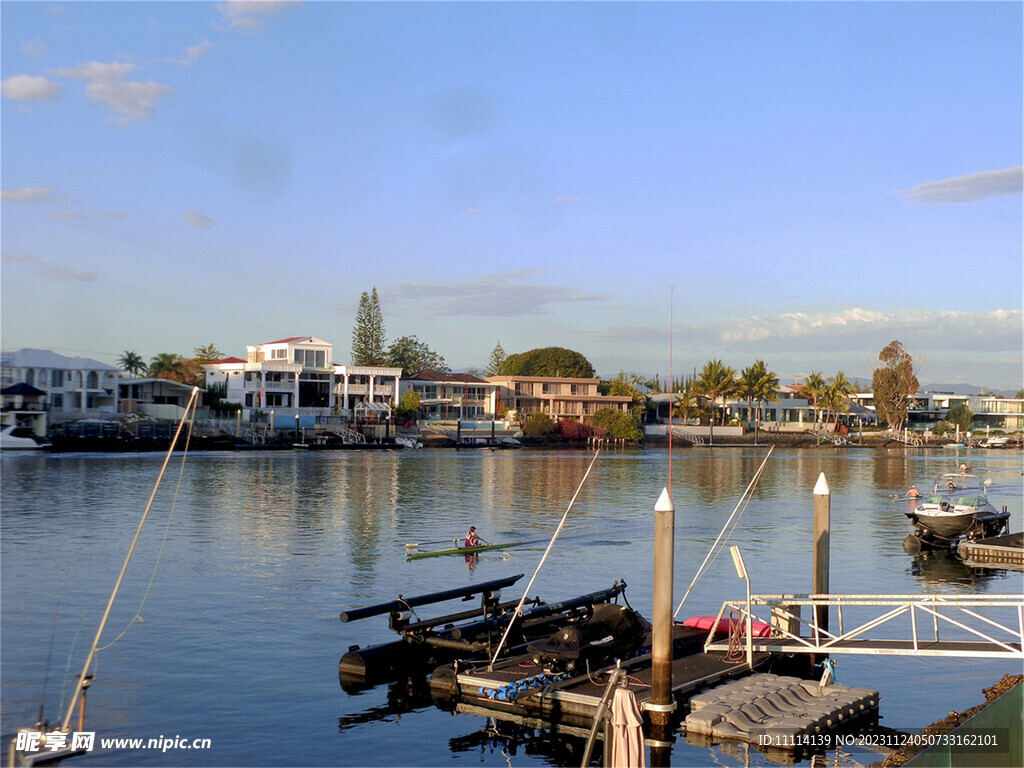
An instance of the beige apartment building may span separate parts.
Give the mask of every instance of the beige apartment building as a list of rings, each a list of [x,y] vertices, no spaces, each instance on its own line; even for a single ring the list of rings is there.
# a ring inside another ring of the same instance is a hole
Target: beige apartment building
[[[554,420],[569,419],[580,421],[604,408],[627,411],[632,401],[629,396],[605,396],[598,393],[599,378],[571,378],[528,376],[492,376],[486,378],[487,383],[498,384],[498,400],[523,418],[536,413],[544,413]]]

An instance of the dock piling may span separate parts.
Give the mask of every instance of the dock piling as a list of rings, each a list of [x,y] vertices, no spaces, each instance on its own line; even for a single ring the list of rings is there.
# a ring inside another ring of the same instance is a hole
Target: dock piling
[[[652,669],[652,696],[647,708],[650,712],[652,724],[665,725],[668,721],[675,706],[672,696],[672,637],[674,530],[674,506],[668,489],[664,488],[655,506],[653,604]]]
[[[819,476],[813,492],[814,496],[813,516],[814,520],[813,573],[812,594],[827,594],[829,590],[830,552],[830,488],[823,471]],[[815,614],[813,618],[815,627],[816,641],[819,641],[819,632],[828,630],[829,621],[827,604],[814,607]],[[812,658],[812,663],[819,663],[822,659]]]

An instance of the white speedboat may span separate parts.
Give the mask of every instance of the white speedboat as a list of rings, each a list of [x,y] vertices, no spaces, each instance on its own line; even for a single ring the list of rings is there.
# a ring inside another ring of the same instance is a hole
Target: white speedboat
[[[1008,510],[999,510],[987,499],[987,491],[990,480],[983,482],[979,476],[967,473],[958,472],[943,474],[935,484],[931,493],[905,513],[915,526],[914,536],[923,541],[950,542],[963,535],[996,535],[1007,523],[1009,516]]]
[[[15,425],[9,425],[3,427],[0,431],[0,450],[39,450],[45,446],[36,440],[28,428]]]

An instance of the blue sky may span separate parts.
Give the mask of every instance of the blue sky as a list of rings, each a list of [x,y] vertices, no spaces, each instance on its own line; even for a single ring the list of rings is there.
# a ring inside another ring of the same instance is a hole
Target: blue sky
[[[497,342],[509,353],[561,345],[583,352],[601,373],[668,374],[670,316],[677,376],[715,357],[740,370],[760,357],[787,383],[813,370],[869,377],[883,346],[898,338],[918,362],[922,381],[1018,389],[1022,382],[1022,5],[1018,3],[671,3],[2,2],[2,348],[39,347],[113,362],[124,349],[149,357],[213,343],[225,354],[244,356],[245,345],[310,334],[335,343],[335,360],[347,363],[359,294],[377,287],[389,339],[415,334],[458,368],[483,367]]]

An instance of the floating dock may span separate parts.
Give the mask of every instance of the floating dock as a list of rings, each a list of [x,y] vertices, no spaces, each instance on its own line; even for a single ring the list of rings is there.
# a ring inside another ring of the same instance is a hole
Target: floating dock
[[[1024,570],[1024,533],[1017,533],[988,538],[976,541],[963,541],[958,548],[958,554],[967,566],[978,567],[1000,568],[1016,570]]]
[[[592,726],[608,684],[607,673],[614,668],[604,665],[602,670],[575,669],[571,672],[563,672],[537,664],[529,654],[499,661],[491,668],[485,663],[446,666],[435,669],[430,680],[432,694],[437,698],[457,702],[460,708],[471,707],[476,710],[487,710],[491,716],[515,721],[534,719],[585,728]],[[734,659],[723,653],[704,653],[703,648],[707,635],[706,631],[675,624],[673,630],[672,695],[677,704],[684,703],[694,694],[712,685],[750,674],[744,656]],[[625,682],[632,689],[642,711],[650,704],[652,680],[652,655],[648,653],[618,661],[625,674]],[[770,655],[766,653],[754,654],[755,668],[768,663]]]
[[[835,684],[825,685],[792,677],[769,674],[755,674],[690,698],[690,713],[686,716],[683,728],[686,734],[703,734],[719,739],[730,739],[775,749],[796,749],[824,742],[820,737],[825,734],[833,734],[878,720],[878,691]]]

